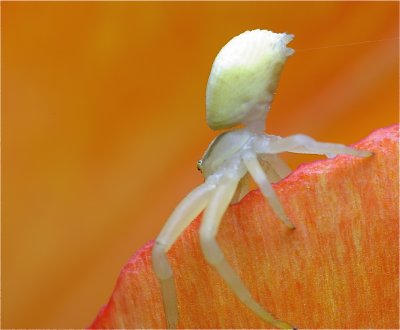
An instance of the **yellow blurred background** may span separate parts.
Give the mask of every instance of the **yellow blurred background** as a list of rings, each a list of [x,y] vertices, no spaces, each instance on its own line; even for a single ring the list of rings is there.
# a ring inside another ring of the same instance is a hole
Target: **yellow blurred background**
[[[221,47],[232,37],[248,29],[263,28],[278,32],[290,32],[296,36],[290,46],[297,51],[287,62],[267,124],[267,132],[284,136],[302,132],[322,141],[354,143],[375,129],[398,122],[398,2],[222,2],[218,3],[104,2],[2,2],[2,135],[3,141],[2,244],[2,328],[82,328],[89,325],[102,305],[107,302],[121,268],[142,245],[155,237],[176,204],[203,179],[194,166],[216,133],[208,128],[205,121],[205,87],[213,59]],[[285,157],[293,167],[312,158],[299,155]]]

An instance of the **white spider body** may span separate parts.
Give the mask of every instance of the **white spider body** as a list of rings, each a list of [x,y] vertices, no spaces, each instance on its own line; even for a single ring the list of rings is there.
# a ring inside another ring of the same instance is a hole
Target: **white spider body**
[[[238,172],[245,175],[245,170],[240,161],[242,152],[247,149],[251,148],[252,143],[254,140],[254,134],[245,129],[235,130],[223,133],[216,137],[211,143],[203,156],[201,161],[199,161],[198,166],[206,180],[211,175],[220,176],[227,171],[231,171],[235,167],[234,164],[240,164],[241,171]]]
[[[218,54],[213,64],[207,86],[206,95],[206,116],[209,127],[213,129],[222,129],[231,127],[241,123],[247,124],[251,122],[264,123],[266,114],[273,97],[281,72],[288,56],[293,55],[293,50],[285,46],[293,39],[293,35],[282,33],[275,33],[265,30],[254,30],[244,32],[227,43]],[[258,130],[263,132],[263,127]]]
[[[285,45],[294,37],[283,33],[277,34],[263,30],[248,31],[233,39],[221,50],[214,63],[207,87],[207,122],[211,128],[226,128],[243,123],[244,128],[225,132],[214,139],[206,151],[198,166],[205,178],[205,182],[196,188],[184,198],[171,215],[156,240],[152,253],[153,268],[160,282],[168,328],[176,328],[178,323],[178,307],[173,273],[166,254],[178,237],[194,218],[204,210],[201,227],[199,232],[201,248],[206,259],[223,278],[240,300],[258,316],[277,328],[293,328],[290,324],[277,319],[256,302],[244,284],[226,260],[223,253],[216,240],[216,235],[224,213],[231,202],[239,199],[248,192],[247,179],[249,175],[253,178],[278,218],[291,229],[295,228],[287,216],[271,184],[287,176],[292,170],[276,155],[283,152],[322,154],[329,156],[340,154],[349,154],[360,157],[371,156],[370,152],[358,150],[339,144],[317,142],[308,136],[298,134],[283,138],[263,133],[266,115],[276,87],[280,72],[287,56],[294,52]]]

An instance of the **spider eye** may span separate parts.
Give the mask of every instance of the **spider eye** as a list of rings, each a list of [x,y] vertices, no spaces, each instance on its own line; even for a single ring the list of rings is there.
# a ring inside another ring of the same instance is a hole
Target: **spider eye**
[[[202,173],[202,160],[200,160],[198,161],[196,167],[197,165],[197,170],[201,171]]]

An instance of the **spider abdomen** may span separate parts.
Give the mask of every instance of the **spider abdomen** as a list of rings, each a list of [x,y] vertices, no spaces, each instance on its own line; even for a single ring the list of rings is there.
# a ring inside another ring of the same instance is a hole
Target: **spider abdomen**
[[[246,124],[250,121],[263,121],[276,88],[282,68],[288,56],[292,54],[293,50],[285,46],[293,39],[293,35],[283,33],[276,33],[266,30],[255,30],[244,32],[227,43],[218,54],[213,64],[207,85],[206,98],[206,113],[208,125],[213,129],[220,129],[229,128],[241,123]]]

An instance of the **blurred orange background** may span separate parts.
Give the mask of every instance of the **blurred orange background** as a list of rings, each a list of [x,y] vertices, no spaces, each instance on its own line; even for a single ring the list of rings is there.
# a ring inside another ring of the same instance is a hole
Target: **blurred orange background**
[[[297,51],[287,62],[267,123],[267,132],[284,136],[302,132],[319,140],[350,144],[359,140],[375,129],[398,122],[398,3],[394,2],[195,2],[189,3],[129,2],[2,2],[2,134],[3,139],[2,246],[2,328],[82,328],[90,324],[103,304],[107,302],[121,268],[138,248],[156,236],[174,207],[189,191],[203,181],[195,165],[216,133],[210,130],[205,123],[205,88],[213,59],[221,47],[234,36],[248,29],[262,28],[296,34],[290,46]],[[314,158],[289,154],[286,158],[293,167]]]

